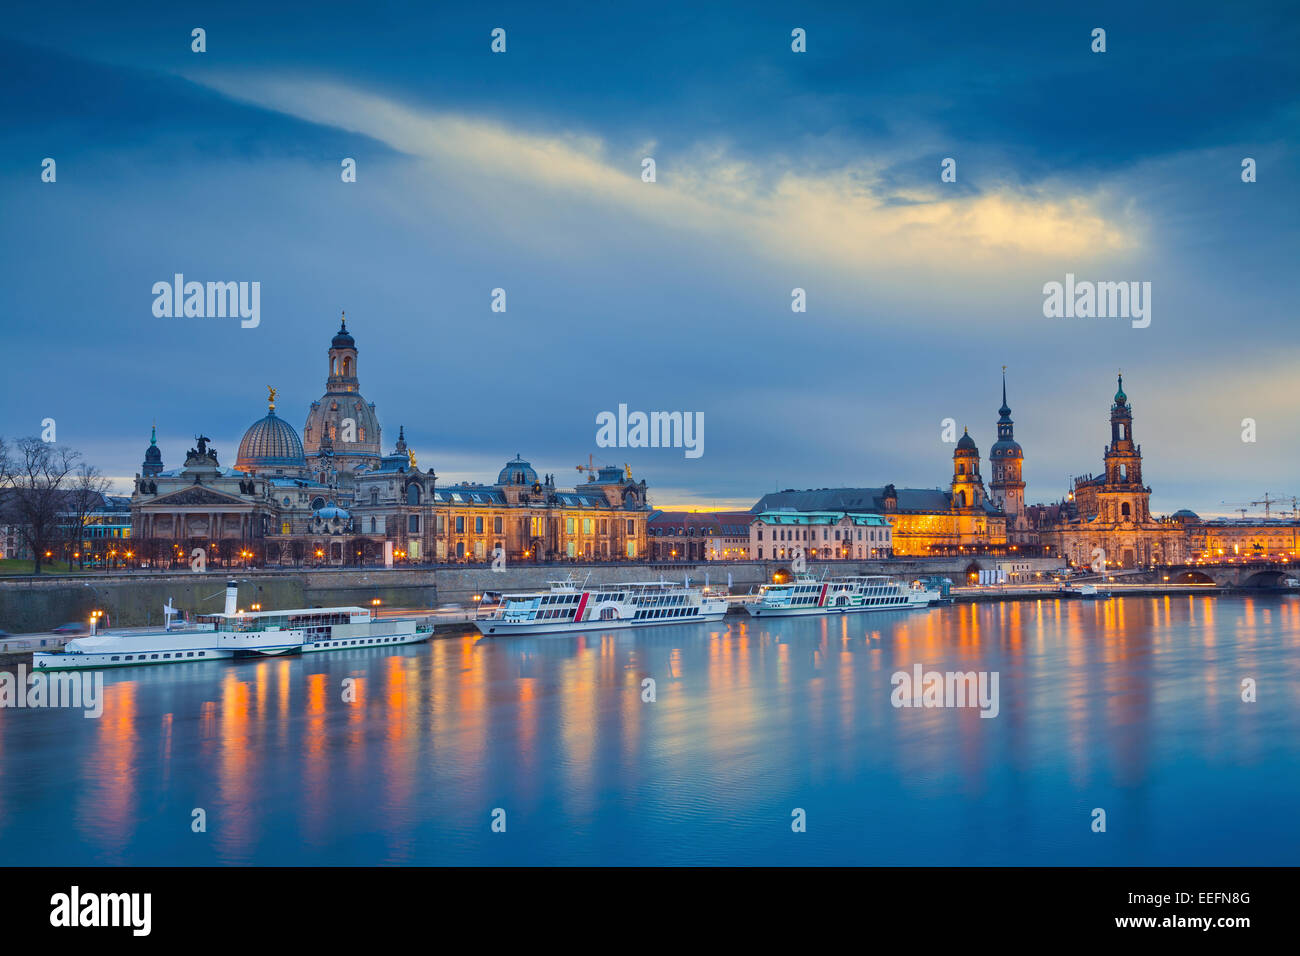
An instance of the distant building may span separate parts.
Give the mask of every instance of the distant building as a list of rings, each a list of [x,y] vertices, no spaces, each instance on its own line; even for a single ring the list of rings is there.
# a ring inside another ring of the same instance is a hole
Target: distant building
[[[248,428],[239,445],[234,468],[222,468],[206,437],[200,437],[179,471],[166,471],[154,432],[131,498],[132,527],[142,559],[155,563],[187,561],[196,548],[204,550],[208,564],[349,565],[382,563],[390,550],[396,562],[486,562],[499,551],[507,562],[641,560],[647,557],[647,487],[624,469],[606,466],[576,489],[557,488],[553,474],[542,477],[520,456],[506,463],[493,484],[465,483],[439,487],[434,469],[419,470],[401,427],[392,454],[381,454],[381,432],[374,404],[364,401],[359,390],[356,340],[343,323],[329,344],[326,394],[310,407],[302,440],[289,422],[276,414],[275,389],[270,392],[268,413]]]
[[[1073,483],[1070,508],[1058,510],[1054,522],[1040,528],[1040,539],[1060,555],[1082,566],[1103,558],[1108,566],[1128,568],[1152,564],[1181,562],[1184,558],[1186,537],[1182,521],[1155,519],[1148,508],[1151,489],[1143,483],[1141,446],[1135,444],[1133,432],[1133,410],[1124,391],[1121,374],[1110,413],[1111,439],[1104,452],[1104,471],[1101,475],[1079,477]]]
[[[648,523],[649,544],[652,559],[658,561],[744,560],[751,557],[750,524],[753,516],[747,512],[711,512],[659,511],[651,512]]]
[[[1174,513],[1172,519],[1182,525],[1186,538],[1186,560],[1214,562],[1236,559],[1282,560],[1293,561],[1300,557],[1300,521],[1281,519],[1215,519],[1203,520],[1193,512],[1185,509]]]
[[[993,503],[1005,513],[1007,543],[1010,548],[1023,551],[1034,548],[1038,543],[1037,534],[1026,513],[1025,488],[1022,472],[1024,452],[1014,438],[1014,425],[1010,415],[1011,410],[1007,404],[1005,374],[1004,370],[1002,401],[997,426],[997,440],[990,450],[991,480],[989,487]]]
[[[892,527],[883,515],[859,512],[778,510],[761,512],[752,516],[750,527],[750,550],[756,559],[789,560],[801,554],[806,560],[860,560],[891,557],[893,552]]]
[[[862,513],[883,515],[891,527],[891,553],[899,557],[1001,553],[1008,550],[1037,551],[1038,540],[1024,504],[1023,451],[1015,441],[1004,381],[997,440],[990,455],[993,466],[992,496],[986,489],[980,469],[980,452],[974,440],[965,429],[954,450],[952,478],[948,489],[897,488],[894,484],[877,487],[806,489],[801,491],[790,489],[765,495],[751,508],[751,514],[792,511],[803,513]]]

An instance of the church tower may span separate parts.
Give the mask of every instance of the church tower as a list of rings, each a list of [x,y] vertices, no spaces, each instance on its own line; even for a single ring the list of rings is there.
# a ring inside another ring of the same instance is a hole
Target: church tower
[[[312,403],[303,431],[302,443],[310,471],[323,483],[330,484],[330,474],[337,475],[342,499],[350,498],[355,473],[371,470],[378,465],[381,457],[381,432],[374,404],[366,401],[360,393],[357,363],[358,350],[353,335],[349,332],[343,314],[339,330],[332,338],[328,351],[328,370],[325,393],[320,400]]]
[[[952,503],[955,508],[980,508],[984,504],[985,490],[979,470],[980,458],[977,446],[965,429],[962,438],[958,441],[954,454],[954,471],[952,485]]]
[[[1025,513],[1024,495],[1025,483],[1022,478],[1023,450],[1014,438],[1014,427],[1006,397],[1005,366],[1003,372],[1002,399],[997,426],[997,441],[991,448],[990,455],[992,474],[990,489],[993,502],[1007,514],[1009,530],[1017,526],[1015,519]]]
[[[1099,496],[1106,512],[1104,519],[1115,522],[1144,522],[1149,520],[1149,490],[1143,485],[1142,474],[1141,448],[1134,443],[1132,431],[1132,408],[1123,389],[1121,373],[1110,416],[1111,428],[1111,441],[1104,453],[1105,477]]]

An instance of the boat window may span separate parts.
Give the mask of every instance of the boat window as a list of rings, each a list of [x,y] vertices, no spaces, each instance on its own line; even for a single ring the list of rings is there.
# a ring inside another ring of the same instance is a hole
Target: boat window
[[[118,661],[120,657],[115,655],[110,658],[112,662],[113,661]]]

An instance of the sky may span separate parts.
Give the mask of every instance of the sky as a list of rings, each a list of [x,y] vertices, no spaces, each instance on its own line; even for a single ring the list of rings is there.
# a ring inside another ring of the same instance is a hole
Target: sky
[[[1225,513],[1264,494],[1300,496],[1300,268],[1300,6],[1293,4],[1012,4],[985,11],[968,4],[648,4],[273,4],[228,3],[143,10],[119,5],[42,3],[7,9],[0,32],[0,280],[4,347],[0,436],[38,435],[44,419],[127,492],[155,423],[166,466],[177,468],[201,431],[231,465],[243,431],[266,412],[266,384],[278,388],[277,413],[299,428],[324,389],[327,347],[344,310],[357,341],[361,393],[376,405],[387,449],[402,425],[422,468],[435,467],[441,481],[490,480],[516,452],[569,486],[587,461],[630,466],[660,508],[748,507],[772,489],[860,486],[945,487],[952,479],[950,418],[988,455],[1005,373],[1030,503],[1059,500],[1073,475],[1100,472],[1117,372],[1122,367],[1155,512]],[[704,415],[703,455],[688,458],[682,448],[598,448],[596,417],[619,408]],[[153,286],[179,272],[188,280],[260,282],[260,320],[155,316]],[[1076,280],[1150,282],[1150,320],[1045,317],[1044,284]],[[493,29],[505,30],[505,53],[491,52]],[[955,159],[956,182],[940,180],[944,159]],[[791,50],[793,29],[805,30],[806,53]],[[1105,29],[1106,52],[1092,52],[1094,28]],[[791,311],[793,289],[804,289],[806,312]],[[1245,157],[1255,160],[1256,182],[1241,181]],[[55,159],[55,182],[42,182],[43,159]],[[205,30],[206,52],[193,52],[193,28]],[[355,160],[356,182],[342,181],[343,159]],[[506,311],[492,311],[493,289],[505,289]],[[642,181],[644,158],[655,159],[655,182]]]

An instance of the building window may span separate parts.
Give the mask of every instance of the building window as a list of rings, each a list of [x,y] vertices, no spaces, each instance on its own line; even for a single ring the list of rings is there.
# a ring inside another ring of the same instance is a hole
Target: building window
[[[412,484],[407,487],[406,497],[408,505],[416,505],[420,504],[420,486],[417,484]]]
[[[503,533],[503,518],[497,515],[494,519],[494,533],[499,534]],[[501,546],[499,542],[497,547]]]
[[[420,517],[417,515],[412,515],[408,517],[408,533],[414,534],[418,534],[420,530]]]
[[[465,531],[465,520],[464,516],[456,516],[455,521],[455,530],[457,534],[463,534]]]
[[[475,516],[475,534],[482,534],[484,529],[484,520],[482,516]]]

